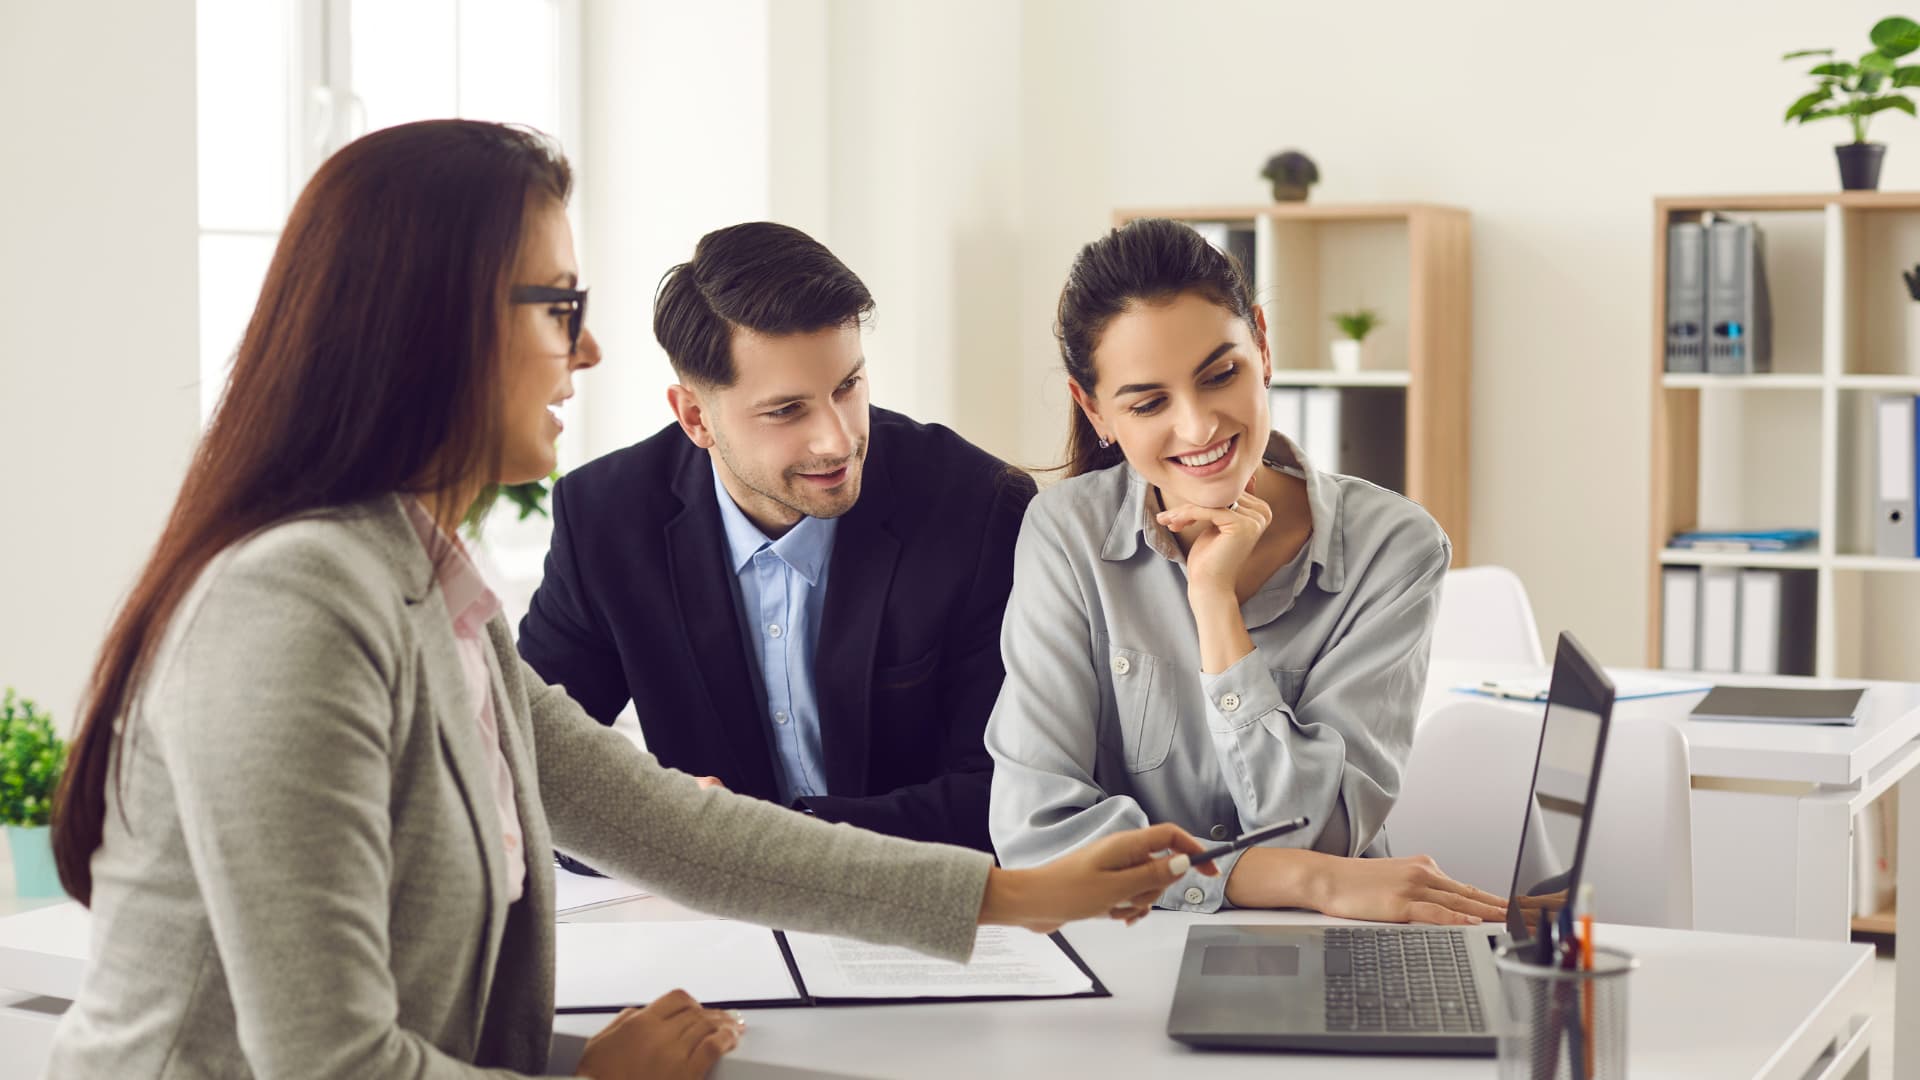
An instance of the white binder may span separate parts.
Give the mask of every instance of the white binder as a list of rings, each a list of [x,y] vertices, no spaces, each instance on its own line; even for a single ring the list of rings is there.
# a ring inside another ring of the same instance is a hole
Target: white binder
[[[1736,670],[1738,653],[1739,611],[1739,570],[1731,567],[1702,567],[1701,574],[1699,629],[1699,671],[1732,672]]]
[[[1888,395],[1878,398],[1876,413],[1876,496],[1875,553],[1882,556],[1913,557],[1920,553],[1916,545],[1914,472],[1916,451],[1915,432],[1915,398],[1909,395]]]
[[[1273,430],[1285,435],[1304,448],[1304,427],[1305,405],[1304,390],[1297,387],[1273,387],[1270,391],[1270,417]]]
[[[1321,472],[1341,472],[1341,392],[1337,389],[1315,387],[1304,390],[1304,425],[1305,437],[1302,448],[1310,463]]]
[[[1740,674],[1775,674],[1812,675],[1814,662],[1815,572],[1748,568],[1740,572],[1738,649]]]
[[[1700,576],[1700,568],[1691,566],[1669,566],[1662,570],[1662,666],[1667,669],[1698,670],[1698,627]]]

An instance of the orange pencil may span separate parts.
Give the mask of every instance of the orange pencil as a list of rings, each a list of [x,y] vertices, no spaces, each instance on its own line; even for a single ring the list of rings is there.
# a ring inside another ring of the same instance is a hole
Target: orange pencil
[[[1583,971],[1591,972],[1594,967],[1593,920],[1592,909],[1592,883],[1583,883],[1579,891],[1579,926],[1580,966]],[[1583,1025],[1586,1078],[1593,1080],[1595,1073],[1594,1022],[1594,987],[1590,978],[1583,984]]]

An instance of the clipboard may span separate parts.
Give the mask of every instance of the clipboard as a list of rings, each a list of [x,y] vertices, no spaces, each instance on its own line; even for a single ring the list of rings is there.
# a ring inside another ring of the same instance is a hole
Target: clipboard
[[[1088,989],[1072,992],[889,995],[885,994],[840,996],[815,993],[810,990],[786,933],[780,930],[765,931],[772,935],[793,988],[791,996],[759,996],[735,999],[701,1000],[703,1007],[742,1010],[780,1008],[998,1002],[1112,997],[1111,992],[1059,931],[1044,935],[1088,981]],[[604,1003],[557,1004],[554,1012],[561,1015],[619,1012],[624,1009],[645,1007],[649,1002],[628,1000]]]

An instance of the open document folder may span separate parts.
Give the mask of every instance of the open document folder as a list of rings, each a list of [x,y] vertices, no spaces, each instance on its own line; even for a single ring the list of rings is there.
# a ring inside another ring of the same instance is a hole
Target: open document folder
[[[556,1013],[607,1012],[646,1005],[672,989],[683,989],[708,1007],[740,1008],[1110,996],[1108,992],[1060,934],[1042,935],[1018,928],[980,927],[971,961],[967,965],[932,959],[909,950],[808,933],[789,933],[731,921],[561,923],[557,927]]]

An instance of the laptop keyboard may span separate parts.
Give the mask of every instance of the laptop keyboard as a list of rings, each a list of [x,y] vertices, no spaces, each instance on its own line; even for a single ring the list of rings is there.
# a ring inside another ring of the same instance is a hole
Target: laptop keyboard
[[[1359,1031],[1477,1033],[1486,1030],[1471,967],[1466,934],[1453,929],[1367,928],[1330,928],[1324,932],[1326,1029],[1330,1031]]]

